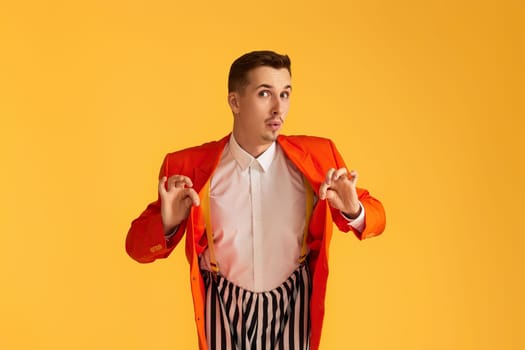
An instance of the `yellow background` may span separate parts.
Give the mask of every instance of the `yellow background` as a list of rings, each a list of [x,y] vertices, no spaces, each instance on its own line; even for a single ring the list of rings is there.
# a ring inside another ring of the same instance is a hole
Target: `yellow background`
[[[0,7],[0,151],[2,168],[0,178],[0,349],[195,349],[196,343],[186,261],[180,246],[169,259],[142,266],[125,255],[124,240],[130,223],[156,195],[156,178],[164,153],[219,138],[231,130],[231,115],[226,103],[226,78],[230,63],[242,53],[256,49],[273,49],[292,56],[294,94],[292,108],[284,132],[313,134],[333,138],[350,167],[360,170],[360,184],[382,200],[387,210],[387,229],[383,236],[363,242],[338,233],[333,237],[326,321],[322,341],[322,349],[525,349],[525,316],[523,203],[524,199],[524,24],[524,6],[522,1],[283,1],[279,2],[77,1],[3,1]]]

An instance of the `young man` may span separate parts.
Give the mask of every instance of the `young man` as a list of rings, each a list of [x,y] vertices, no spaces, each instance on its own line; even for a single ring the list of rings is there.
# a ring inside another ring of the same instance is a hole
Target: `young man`
[[[378,235],[385,229],[385,214],[381,203],[369,195],[368,191],[356,187],[357,171],[347,171],[342,158],[330,140],[316,137],[278,135],[289,110],[292,89],[289,57],[269,51],[257,51],[243,55],[233,63],[230,70],[228,102],[233,113],[233,132],[220,140],[169,154],[165,157],[159,176],[158,198],[132,224],[126,240],[127,253],[136,260],[145,263],[167,257],[186,232],[186,252],[190,266],[191,284],[200,349],[318,349],[321,335],[328,268],[327,254],[334,222],[343,232],[352,231],[360,239]]]

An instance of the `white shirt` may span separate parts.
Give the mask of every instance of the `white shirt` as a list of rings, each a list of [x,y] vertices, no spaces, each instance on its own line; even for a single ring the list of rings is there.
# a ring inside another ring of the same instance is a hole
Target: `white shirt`
[[[235,284],[245,289],[258,292],[271,290],[283,283],[298,266],[305,222],[305,193],[302,173],[286,158],[280,147],[275,142],[256,159],[239,146],[232,134],[223,152],[217,168],[211,178],[210,191],[210,210],[216,256],[221,274]],[[349,220],[349,224],[361,231],[364,227],[364,207],[356,220]],[[202,253],[200,264],[203,269],[210,270],[208,249]]]

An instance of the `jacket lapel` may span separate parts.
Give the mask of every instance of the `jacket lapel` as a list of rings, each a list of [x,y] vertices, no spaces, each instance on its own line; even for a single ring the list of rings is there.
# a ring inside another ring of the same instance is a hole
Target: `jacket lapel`
[[[310,153],[306,152],[302,146],[296,143],[292,143],[287,136],[282,135],[278,137],[278,142],[285,154],[306,178],[310,183],[316,194],[318,195],[320,184],[325,180],[323,171],[312,159]]]
[[[218,141],[213,143],[209,145],[203,158],[199,160],[199,165],[193,169],[193,177],[192,179],[195,191],[199,193],[203,187],[210,178],[215,170],[220,160],[223,151],[229,139],[229,134],[227,136]]]
[[[299,142],[293,142],[288,136],[280,135],[277,141],[279,145],[290,160],[308,180],[316,193],[318,194],[320,184],[324,181],[324,170],[320,168],[320,165],[313,160],[309,152],[305,152],[305,147]],[[193,176],[194,188],[198,193],[213,174],[218,164],[225,146],[229,142],[230,134],[220,140],[209,145],[204,156],[199,161],[193,170]]]

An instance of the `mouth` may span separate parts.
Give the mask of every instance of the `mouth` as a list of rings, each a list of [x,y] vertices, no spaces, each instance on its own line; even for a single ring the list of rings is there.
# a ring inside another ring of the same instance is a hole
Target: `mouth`
[[[280,129],[282,125],[282,121],[281,121],[277,119],[273,119],[268,121],[267,120],[266,126],[272,130],[272,131],[276,131]]]

